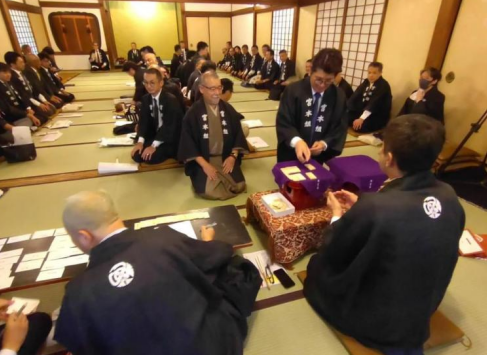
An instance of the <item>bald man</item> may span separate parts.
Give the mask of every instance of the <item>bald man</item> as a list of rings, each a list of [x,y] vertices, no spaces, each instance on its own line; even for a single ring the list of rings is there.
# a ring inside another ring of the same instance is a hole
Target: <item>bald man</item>
[[[68,198],[63,215],[64,226],[77,246],[90,255],[89,265],[85,272],[70,282],[67,286],[54,338],[75,355],[134,355],[147,354],[210,355],[243,354],[243,341],[247,333],[246,318],[250,313],[262,280],[254,266],[239,256],[234,256],[231,245],[214,240],[214,230],[204,228],[201,232],[201,241],[192,239],[164,225],[135,231],[127,228],[120,218],[110,197],[105,191],[92,192],[82,192]]]

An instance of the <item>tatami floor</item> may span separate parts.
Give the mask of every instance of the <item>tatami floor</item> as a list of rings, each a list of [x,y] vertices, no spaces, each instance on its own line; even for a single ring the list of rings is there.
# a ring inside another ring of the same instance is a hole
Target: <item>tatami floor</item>
[[[191,185],[182,168],[173,161],[152,167],[142,166],[137,173],[100,176],[97,171],[98,162],[130,162],[130,147],[100,148],[97,143],[100,138],[113,136],[113,99],[133,93],[133,87],[127,86],[133,79],[123,73],[90,73],[84,72],[70,80],[68,90],[76,95],[78,103],[83,104],[82,117],[70,118],[74,125],[62,131],[63,135],[57,142],[41,143],[39,138],[35,138],[38,156],[35,161],[16,164],[0,163],[0,188],[7,192],[0,199],[1,220],[0,225],[0,238],[19,235],[45,229],[61,227],[61,214],[65,199],[72,194],[84,190],[104,189],[110,193],[117,205],[122,218],[128,219],[229,204],[237,206],[243,218],[246,214],[245,205],[248,196],[252,193],[276,188],[271,171],[276,159],[275,118],[278,102],[265,100],[268,94],[249,88],[242,88],[237,81],[231,104],[248,119],[261,119],[263,127],[251,129],[250,136],[259,136],[268,143],[269,147],[250,154],[242,163],[249,191],[229,201],[207,201],[194,196]],[[261,309],[253,313],[249,320],[250,328],[245,353],[255,355],[281,355],[348,354],[345,349],[330,330],[313,311],[299,293],[302,288],[294,273],[306,269],[310,254],[294,263],[294,270],[289,273],[296,283],[296,287],[286,290],[279,285],[259,291],[258,299]],[[487,353],[487,282],[487,262],[460,258],[454,277],[440,309],[466,333],[474,344],[467,354],[482,355]],[[60,283],[47,286],[14,292],[18,296],[42,299],[39,310],[49,312],[59,307],[65,284]],[[487,233],[487,212],[462,201],[467,214],[467,227],[479,233]],[[377,158],[378,148],[363,145],[352,136],[348,136],[344,155],[363,154]],[[244,253],[265,249],[267,237],[253,225],[247,225],[254,244],[237,252]],[[426,354],[459,355],[467,350],[461,343],[444,348],[430,350]],[[289,299],[283,298],[283,294],[293,294]],[[13,294],[4,293],[2,297],[10,298]]]

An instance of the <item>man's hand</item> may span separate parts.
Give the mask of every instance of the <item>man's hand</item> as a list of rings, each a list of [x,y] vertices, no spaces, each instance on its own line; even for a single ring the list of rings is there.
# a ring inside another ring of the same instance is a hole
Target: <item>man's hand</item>
[[[324,150],[325,148],[325,143],[321,141],[316,141],[310,149],[311,154],[314,156],[320,155]]]
[[[365,120],[360,118],[359,118],[355,120],[354,119],[353,125],[353,129],[357,131],[361,129]]]
[[[359,197],[355,194],[345,190],[341,190],[334,193],[334,195],[342,204],[347,210],[351,208],[357,201]]]
[[[3,128],[6,130],[11,131],[12,131],[14,126],[10,124],[7,123]]]
[[[138,143],[136,144],[135,145],[133,149],[132,148],[131,156],[134,157],[136,153],[137,153],[141,154],[143,149],[143,143]]]
[[[304,140],[299,140],[296,144],[295,149],[296,155],[298,159],[301,163],[305,163],[308,162],[311,156],[311,152],[307,144]]]
[[[282,87],[283,86],[285,86],[289,85],[289,82],[288,81],[285,81],[281,82]]]
[[[142,154],[142,159],[146,161],[149,161],[156,150],[156,148],[152,146],[149,146],[145,148]]]
[[[8,307],[14,303],[13,301],[4,299],[0,299],[0,320],[5,321],[8,319],[7,311]]]
[[[326,196],[327,196],[327,207],[331,209],[332,211],[333,217],[342,217],[343,213],[342,207],[341,207],[340,203],[333,193],[334,192],[329,191]]]
[[[63,100],[57,96],[53,95],[51,99],[55,102],[59,103],[63,103]]]
[[[273,84],[276,85],[279,83],[279,80],[275,80]]]
[[[49,111],[49,106],[46,104],[42,103],[43,104],[40,104],[39,108],[42,110],[40,111],[47,112]]]
[[[228,156],[223,163],[222,168],[223,166],[223,172],[226,174],[228,174],[232,172],[235,164],[236,159],[232,156]]]
[[[258,85],[265,83],[261,80],[258,80],[254,83],[257,85]]]
[[[209,241],[213,241],[214,239],[215,234],[215,230],[212,228],[211,227],[207,228],[206,226],[202,226],[201,229],[201,238],[202,240],[207,242]]]
[[[203,168],[203,169],[205,173],[211,181],[213,181],[217,179],[217,171],[215,167],[209,163],[206,163]]]
[[[36,113],[30,108],[29,107],[26,111],[28,115],[33,115]]]
[[[20,314],[18,317],[16,313],[9,315],[5,328],[5,332],[3,336],[3,340],[2,349],[8,349],[13,351],[18,352],[26,338],[29,326],[27,318],[24,314]]]
[[[37,125],[37,127],[41,125],[41,123],[39,119],[37,118],[32,114],[27,116],[29,117],[29,118],[36,127]]]

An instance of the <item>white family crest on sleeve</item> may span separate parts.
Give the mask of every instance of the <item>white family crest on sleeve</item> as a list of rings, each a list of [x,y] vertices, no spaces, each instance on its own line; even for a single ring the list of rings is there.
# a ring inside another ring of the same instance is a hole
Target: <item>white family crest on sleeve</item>
[[[108,277],[110,284],[114,287],[120,288],[129,285],[133,281],[134,277],[134,270],[133,266],[129,263],[125,262],[119,262],[113,266],[110,270]]]
[[[306,117],[311,117],[312,115],[312,111],[310,110],[308,110],[305,114]]]
[[[436,219],[441,216],[442,208],[440,201],[436,198],[432,196],[431,196],[424,199],[423,206],[425,212],[429,217],[433,219]]]

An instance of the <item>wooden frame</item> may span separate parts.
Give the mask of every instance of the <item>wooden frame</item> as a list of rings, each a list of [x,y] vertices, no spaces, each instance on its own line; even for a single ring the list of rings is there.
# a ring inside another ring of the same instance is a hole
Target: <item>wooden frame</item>
[[[23,11],[33,13],[42,14],[42,10],[41,7],[37,7],[32,5],[29,5],[24,3],[20,3],[13,1],[7,1],[7,4],[9,9]]]
[[[96,9],[100,8],[100,4],[98,3],[79,3],[61,2],[43,1],[39,1],[41,8],[47,8],[51,7],[60,8],[91,8]]]
[[[102,19],[102,24],[104,29],[107,45],[107,50],[108,50],[111,69],[115,69],[115,63],[118,57],[115,39],[112,22],[111,21],[111,17],[109,7],[105,7],[105,0],[99,0],[101,17]]]
[[[14,26],[9,12],[9,8],[6,0],[0,0],[0,9],[2,13],[3,18],[6,25],[7,30],[12,46],[14,50],[15,51],[19,53],[21,52],[21,48],[17,38]]]
[[[388,4],[389,0],[385,0],[383,12],[383,14],[380,25],[379,30],[378,38],[376,46],[376,52],[374,57],[374,61],[378,60],[377,59],[380,47],[381,39],[383,31],[383,29],[385,21],[385,17],[387,16],[387,12]]]
[[[434,67],[441,70],[443,65],[448,48],[461,4],[463,0],[442,0],[437,20],[431,41],[426,62],[424,67]]]
[[[294,62],[296,63],[297,59],[297,43],[298,37],[299,23],[300,7],[295,5],[294,9],[293,30],[293,35],[291,43],[291,49],[292,57],[290,58],[294,58]]]
[[[230,18],[232,17],[232,13],[230,12],[203,12],[195,11],[197,12],[191,11],[185,12],[185,14],[188,17],[211,17]]]

